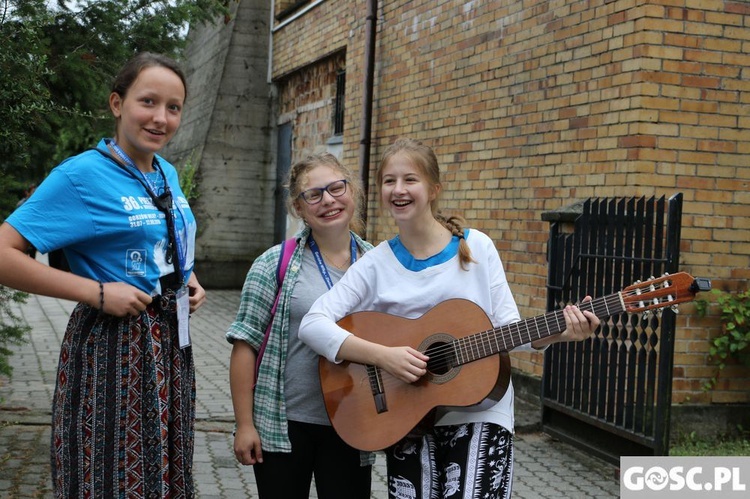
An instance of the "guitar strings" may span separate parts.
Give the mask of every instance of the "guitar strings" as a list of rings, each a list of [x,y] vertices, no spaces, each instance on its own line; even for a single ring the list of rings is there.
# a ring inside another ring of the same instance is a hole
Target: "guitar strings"
[[[475,333],[463,338],[459,338],[430,350],[428,369],[432,372],[444,372],[461,365],[481,359],[508,350],[507,346],[509,342],[512,348],[521,344],[529,343],[535,340],[563,332],[566,328],[560,328],[560,321],[565,326],[564,317],[562,310],[555,310],[548,313],[495,328]],[[620,296],[627,298],[643,296],[638,290],[631,290],[583,302],[576,305],[581,310],[589,310],[601,318],[606,318],[618,313],[628,312],[620,302]],[[521,331],[521,325],[526,325],[526,335],[529,341],[521,341],[516,344],[512,341],[514,334],[511,329],[516,328],[518,337],[523,338]],[[469,351],[464,349],[464,355],[468,355],[472,358],[467,362],[456,362],[463,343]],[[533,322],[538,336],[534,339],[528,325]],[[551,332],[548,324],[553,317],[557,331]],[[382,383],[388,385],[389,381],[404,382],[392,376]],[[540,325],[547,329],[546,335],[539,333]],[[669,300],[660,307],[670,304],[674,300]],[[617,305],[618,309],[612,312],[613,305]],[[505,347],[500,349],[500,339]],[[476,350],[482,348],[481,354]]]

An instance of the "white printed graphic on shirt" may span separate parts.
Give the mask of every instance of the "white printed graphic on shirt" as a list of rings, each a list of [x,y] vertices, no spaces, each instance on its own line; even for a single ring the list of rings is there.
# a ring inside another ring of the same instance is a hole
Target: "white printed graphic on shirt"
[[[128,249],[126,252],[126,274],[129,276],[144,276],[146,273],[146,260],[148,256],[148,253],[146,249]]]
[[[172,264],[168,264],[166,260],[167,256],[167,240],[161,240],[156,243],[153,248],[154,253],[154,260],[159,269],[159,275],[164,275],[168,274],[172,272],[174,268]]]
[[[468,430],[468,425],[463,424],[465,425],[461,425],[455,435],[451,438],[450,442],[450,446],[453,447],[456,445],[458,439],[463,437],[468,436],[469,431]]]

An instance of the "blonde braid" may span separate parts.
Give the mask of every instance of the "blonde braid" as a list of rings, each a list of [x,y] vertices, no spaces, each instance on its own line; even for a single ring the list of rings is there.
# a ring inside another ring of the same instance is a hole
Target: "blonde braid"
[[[443,226],[450,231],[453,236],[457,236],[459,239],[459,260],[462,270],[468,270],[468,263],[477,263],[473,258],[469,246],[465,239],[463,226],[464,226],[466,222],[464,218],[457,215],[453,215],[447,218],[439,213],[434,216]]]

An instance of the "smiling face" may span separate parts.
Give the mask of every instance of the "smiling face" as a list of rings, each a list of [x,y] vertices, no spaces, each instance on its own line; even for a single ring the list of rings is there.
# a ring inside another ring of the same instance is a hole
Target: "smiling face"
[[[333,197],[329,192],[323,191],[321,200],[315,204],[309,204],[301,197],[297,197],[294,202],[294,209],[311,228],[314,234],[328,232],[332,234],[341,231],[348,232],[350,222],[355,213],[355,203],[350,186],[347,184],[345,192],[337,197]],[[330,166],[322,164],[309,170],[303,177],[300,186],[300,193],[312,189],[322,189],[344,178],[341,172]]]
[[[428,223],[433,217],[433,203],[437,198],[440,186],[430,182],[423,169],[418,166],[406,152],[398,152],[390,157],[386,163],[382,166],[380,174],[381,198],[381,206],[389,210],[391,215],[399,226],[405,223],[411,222]]]
[[[174,135],[180,124],[186,92],[182,79],[170,69],[160,66],[152,66],[142,69],[124,95],[116,92],[110,94],[110,108],[117,121],[115,141],[140,168],[150,170],[153,155],[165,146]]]

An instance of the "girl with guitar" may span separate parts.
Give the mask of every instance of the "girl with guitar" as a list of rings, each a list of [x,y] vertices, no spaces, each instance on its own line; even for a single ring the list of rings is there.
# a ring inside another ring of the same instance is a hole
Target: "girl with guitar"
[[[384,391],[374,400],[380,413],[403,410],[406,421],[411,399],[399,407],[397,397],[389,396],[388,383],[404,383],[420,387],[426,379],[440,377],[428,365],[430,350],[422,351],[405,337],[403,345],[393,336],[394,328],[383,325],[366,339],[335,323],[349,314],[360,311],[379,311],[409,319],[417,319],[443,302],[457,298],[471,301],[480,307],[495,327],[519,321],[520,316],[496,249],[489,237],[477,230],[464,228],[461,217],[445,218],[438,213],[437,204],[442,189],[437,159],[432,149],[415,140],[399,139],[385,151],[377,176],[382,206],[390,212],[399,230],[398,236],[380,244],[352,267],[333,289],[317,300],[303,320],[299,332],[300,338],[331,363],[349,362],[373,366],[388,374],[374,379],[383,381]],[[474,407],[447,407],[438,403],[434,411],[405,436],[385,449],[388,471],[389,494],[390,498],[411,497],[430,499],[440,497],[509,497],[511,492],[513,455],[513,390],[510,384],[498,401],[489,398]],[[566,327],[563,333],[536,341],[523,347],[540,349],[553,342],[583,340],[597,328],[600,321],[593,313],[569,306],[563,311]],[[337,407],[326,400],[329,417],[336,418]],[[444,322],[455,321],[454,313],[448,307]],[[385,429],[374,427],[370,430],[375,433]],[[354,380],[355,385],[367,384]],[[382,336],[382,342],[372,340]]]
[[[298,339],[297,332],[300,321],[314,301],[342,277],[352,263],[373,247],[354,234],[363,227],[359,212],[363,191],[357,178],[332,155],[325,153],[308,156],[291,167],[289,179],[289,210],[304,221],[304,228],[286,244],[295,246],[281,283],[277,282],[285,246],[275,245],[257,258],[247,274],[236,319],[225,336],[233,345],[230,363],[230,384],[236,422],[234,449],[237,460],[244,465],[253,465],[259,496],[263,499],[308,499],[313,475],[318,497],[331,499],[339,497],[369,499],[371,482],[371,455],[348,446],[334,431],[325,411],[318,376],[318,356]],[[278,293],[276,314],[272,311]],[[263,355],[258,366],[259,351]]]

